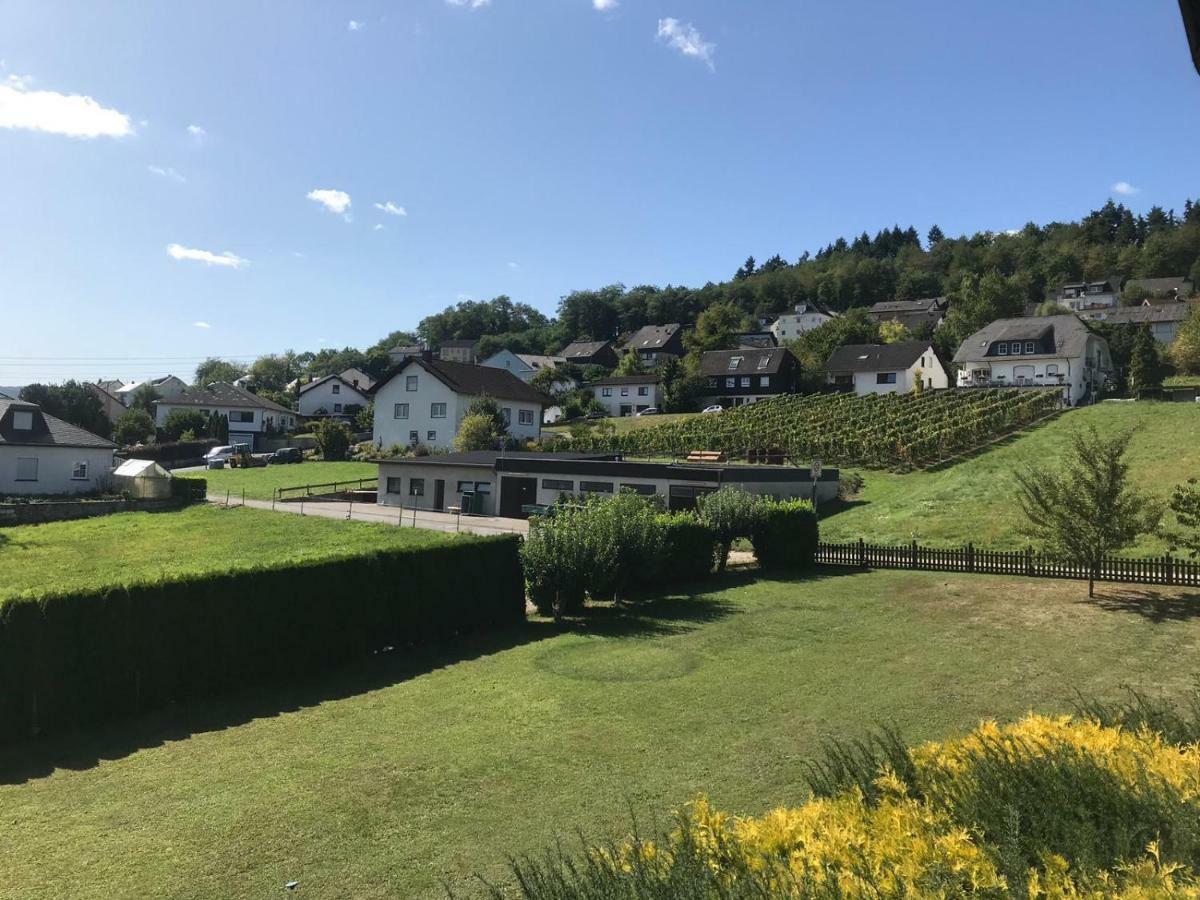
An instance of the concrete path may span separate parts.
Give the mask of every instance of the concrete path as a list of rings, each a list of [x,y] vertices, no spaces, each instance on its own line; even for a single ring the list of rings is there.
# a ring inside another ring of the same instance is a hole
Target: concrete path
[[[316,500],[274,502],[274,512],[317,516],[345,520],[352,517],[354,520],[450,532],[462,531],[477,534],[517,533],[523,535],[529,533],[527,520],[481,516],[456,516],[451,514],[424,510],[414,510],[380,506],[372,503],[350,503],[342,501]],[[253,508],[272,510],[272,502],[247,499],[243,505]],[[209,492],[207,500],[217,505],[225,505],[225,493]],[[230,506],[241,506],[242,502],[239,498],[230,500]]]

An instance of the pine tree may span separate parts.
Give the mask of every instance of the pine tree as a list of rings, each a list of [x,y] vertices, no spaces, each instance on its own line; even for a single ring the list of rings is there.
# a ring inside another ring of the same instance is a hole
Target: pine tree
[[[1163,374],[1159,351],[1155,340],[1152,335],[1148,326],[1144,325],[1139,328],[1133,345],[1129,371],[1129,382],[1131,391],[1135,392],[1162,387]]]
[[[938,224],[932,225],[927,234],[927,243],[929,247],[933,247],[944,239],[944,235]]]

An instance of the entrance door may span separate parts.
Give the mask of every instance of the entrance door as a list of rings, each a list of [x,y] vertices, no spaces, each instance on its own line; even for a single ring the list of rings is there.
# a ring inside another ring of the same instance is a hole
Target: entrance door
[[[434,502],[433,509],[439,511],[444,510],[445,492],[445,479],[436,479],[434,486]]]
[[[501,482],[500,510],[499,516],[513,518],[526,518],[522,512],[522,506],[536,503],[537,485],[537,478],[517,478],[509,476],[504,476]]]

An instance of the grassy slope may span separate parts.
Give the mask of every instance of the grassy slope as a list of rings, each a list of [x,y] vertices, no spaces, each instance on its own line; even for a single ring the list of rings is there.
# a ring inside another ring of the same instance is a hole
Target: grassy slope
[[[905,474],[865,471],[866,488],[858,505],[831,516],[822,523],[822,537],[831,540],[864,540],[888,543],[904,543],[913,539],[932,544],[957,546],[972,541],[981,546],[1022,549],[1032,541],[1018,504],[1013,471],[1026,464],[1057,466],[1068,443],[1069,434],[1078,426],[1094,424],[1101,430],[1131,429],[1134,433],[1129,455],[1132,479],[1143,489],[1165,499],[1174,485],[1200,472],[1200,407],[1194,404],[1144,403],[1108,403],[1070,412],[980,454],[940,470]],[[1164,541],[1148,535],[1129,552],[1158,554],[1167,550]]]
[[[247,508],[226,509],[200,504],[174,513],[124,513],[95,519],[0,529],[0,598],[25,590],[55,590],[124,582],[166,574],[343,554],[353,548],[377,548],[445,541],[443,533],[364,523],[288,515]]]
[[[711,597],[662,600],[638,623],[595,622],[590,633],[560,633],[538,621],[503,637],[464,639],[453,655],[431,653],[406,666],[400,655],[382,655],[309,688],[257,692],[223,704],[200,704],[112,728],[110,734],[48,743],[0,760],[0,871],[5,872],[1,892],[13,897],[270,896],[295,877],[307,898],[443,897],[439,878],[470,894],[472,871],[502,875],[505,853],[537,849],[580,826],[596,837],[625,829],[631,807],[645,823],[703,791],[729,811],[756,813],[803,796],[801,763],[829,735],[857,735],[876,721],[894,721],[912,742],[961,732],[988,715],[1010,720],[1030,710],[1068,711],[1074,688],[1090,695],[1116,695],[1122,683],[1179,696],[1188,689],[1200,650],[1195,601],[1149,600],[1104,586],[1093,604],[1078,583],[878,571],[795,582],[730,583]]]
[[[330,462],[308,461],[304,463],[245,469],[222,469],[191,473],[184,473],[181,477],[193,476],[207,478],[209,491],[215,493],[231,492],[233,496],[240,497],[243,490],[247,499],[270,500],[276,487],[290,487],[362,479],[378,479],[378,465],[374,463],[353,461],[347,462]]]
[[[641,416],[614,417],[603,420],[612,424],[617,434],[689,419],[699,413],[678,413],[676,414],[663,414],[655,416]],[[548,426],[543,428],[543,431],[569,433],[571,426]],[[595,422],[588,422],[594,426]]]

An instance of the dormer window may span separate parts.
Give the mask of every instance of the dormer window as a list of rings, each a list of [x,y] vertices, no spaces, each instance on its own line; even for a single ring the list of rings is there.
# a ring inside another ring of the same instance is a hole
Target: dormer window
[[[759,358],[757,368],[761,370],[768,367],[771,361],[771,355],[764,355]]]
[[[25,411],[15,410],[13,414],[13,429],[20,431],[31,431],[33,428],[33,415],[32,411]]]
[[[1008,356],[1008,345],[1005,341],[998,344],[998,355],[1003,356]]]
[[[743,356],[733,356],[729,358],[728,369],[731,370],[735,370],[739,367],[743,360]]]
[[[1026,341],[1024,347],[1024,353],[1028,355],[1036,352],[1035,347],[1035,343],[1032,341]]]

